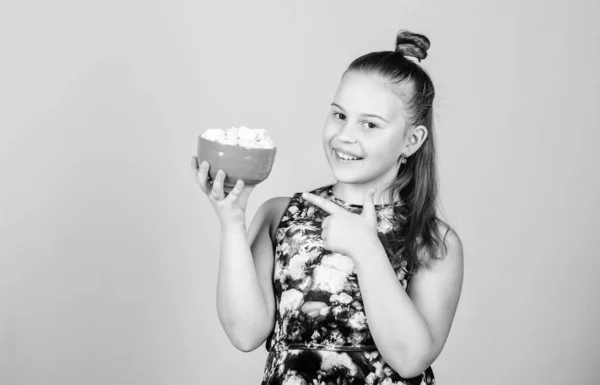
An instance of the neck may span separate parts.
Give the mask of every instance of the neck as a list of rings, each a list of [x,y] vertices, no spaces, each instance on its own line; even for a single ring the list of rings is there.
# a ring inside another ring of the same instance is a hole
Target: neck
[[[333,185],[332,192],[335,196],[349,204],[363,205],[366,193],[372,188],[378,188],[374,196],[374,204],[387,204],[392,203],[389,198],[389,192],[384,191],[385,187],[374,184],[347,184],[338,181]],[[395,202],[400,199],[394,199]]]

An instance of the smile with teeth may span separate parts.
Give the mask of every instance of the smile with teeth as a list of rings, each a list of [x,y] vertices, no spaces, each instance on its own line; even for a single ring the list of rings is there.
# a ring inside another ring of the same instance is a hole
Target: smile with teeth
[[[363,158],[358,158],[350,156],[346,154],[334,150],[334,151],[339,158],[346,160],[359,160]]]

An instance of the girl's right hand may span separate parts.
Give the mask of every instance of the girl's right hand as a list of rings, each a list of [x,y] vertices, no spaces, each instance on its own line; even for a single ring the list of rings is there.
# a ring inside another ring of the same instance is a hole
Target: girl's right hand
[[[243,180],[238,180],[234,188],[229,191],[224,191],[223,182],[225,178],[225,171],[219,170],[213,182],[208,174],[210,166],[205,160],[200,166],[196,157],[192,157],[191,164],[191,169],[194,179],[201,189],[208,197],[219,218],[222,229],[238,225],[245,226],[245,212],[249,195],[255,186],[244,186]]]

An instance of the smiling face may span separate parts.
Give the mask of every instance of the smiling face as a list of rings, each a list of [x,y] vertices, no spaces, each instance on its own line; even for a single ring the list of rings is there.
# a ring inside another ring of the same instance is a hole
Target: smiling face
[[[395,179],[399,168],[398,158],[403,151],[407,154],[405,134],[407,128],[405,103],[392,91],[392,84],[381,76],[350,71],[344,75],[334,97],[330,112],[325,123],[323,133],[323,144],[326,156],[335,177],[339,183],[364,185],[366,188],[387,186]],[[338,157],[336,150],[361,159],[355,160],[345,160]],[[395,89],[402,86],[394,85]]]

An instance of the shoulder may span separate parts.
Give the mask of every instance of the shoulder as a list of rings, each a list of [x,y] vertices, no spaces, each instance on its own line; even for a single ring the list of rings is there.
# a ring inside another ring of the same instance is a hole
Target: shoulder
[[[431,264],[429,268],[424,268],[423,271],[432,270],[449,269],[462,271],[463,266],[463,247],[462,242],[457,232],[444,221],[439,220],[437,227],[439,233],[441,237],[441,243],[436,251],[436,255],[429,259]]]
[[[264,202],[259,209],[259,210],[263,212],[266,217],[267,223],[268,221],[269,232],[271,236],[271,239],[275,239],[275,232],[279,223],[285,212],[290,204],[293,197],[278,196],[269,199]]]
[[[289,205],[293,197],[278,196],[268,199],[262,203],[258,210],[259,211],[268,218],[272,220],[275,217],[282,216]]]
[[[441,234],[443,234],[443,240],[445,243],[447,248],[447,252],[446,257],[453,259],[458,260],[459,264],[462,265],[463,257],[463,245],[461,239],[456,231],[450,227],[446,225],[443,226]]]
[[[443,245],[437,249],[438,255],[430,260],[429,266],[423,266],[416,271],[408,288],[408,294],[420,310],[433,314],[439,311],[446,312],[440,309],[453,309],[448,314],[454,314],[462,290],[464,275],[464,261],[462,241],[456,231],[446,224],[438,226],[442,239]]]
[[[267,200],[263,203],[266,211],[271,215],[275,215],[279,213],[283,214],[290,203],[293,197],[279,196],[278,197],[274,197]]]
[[[438,225],[438,230],[447,249],[447,255],[454,255],[455,257],[460,256],[462,259],[462,251],[463,249],[462,242],[457,232],[446,223],[442,221]],[[444,255],[439,255],[440,259],[446,258]]]
[[[445,222],[441,221],[438,225],[438,231],[441,236],[442,244],[438,247],[434,258],[430,258],[429,267],[423,267],[418,269],[414,278],[429,276],[435,276],[456,279],[461,282],[464,268],[464,260],[463,245],[458,233]]]

